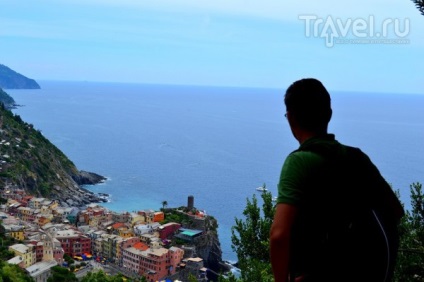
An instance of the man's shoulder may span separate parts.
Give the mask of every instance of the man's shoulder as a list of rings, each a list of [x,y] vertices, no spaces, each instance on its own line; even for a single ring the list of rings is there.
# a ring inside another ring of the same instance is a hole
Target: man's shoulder
[[[289,154],[286,159],[283,166],[283,171],[286,173],[296,172],[304,174],[308,172],[309,170],[321,165],[325,159],[323,156],[315,152],[311,151],[296,150]]]
[[[296,150],[292,152],[287,156],[286,162],[295,163],[307,163],[312,161],[312,162],[323,159],[322,158],[322,156],[316,152],[308,150]]]
[[[327,159],[330,158],[354,159],[357,160],[361,159],[363,160],[369,160],[368,156],[359,148],[354,146],[344,144],[337,141],[332,134],[328,134],[328,135],[321,138],[312,138],[303,143],[299,148],[291,153],[291,155],[300,156],[310,156],[319,155]]]

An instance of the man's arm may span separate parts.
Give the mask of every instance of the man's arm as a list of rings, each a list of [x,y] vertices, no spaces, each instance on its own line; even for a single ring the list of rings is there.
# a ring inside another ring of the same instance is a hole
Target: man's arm
[[[273,223],[271,228],[270,237],[270,251],[272,268],[275,280],[275,282],[287,282],[289,275],[289,266],[290,244],[292,226],[298,210],[296,206],[283,203],[279,203],[276,207],[276,210]]]

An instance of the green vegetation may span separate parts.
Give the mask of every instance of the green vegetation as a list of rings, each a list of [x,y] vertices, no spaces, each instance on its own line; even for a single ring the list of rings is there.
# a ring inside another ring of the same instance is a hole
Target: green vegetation
[[[269,255],[269,234],[275,211],[275,207],[272,203],[272,196],[270,192],[265,192],[261,194],[263,203],[262,206],[262,214],[255,194],[251,200],[247,198],[247,204],[243,212],[245,220],[235,218],[235,226],[232,227],[232,249],[237,253],[239,267],[241,270],[241,281],[267,281],[271,282],[273,279]],[[234,281],[232,280],[222,280],[225,281]],[[234,279],[233,276],[228,279]]]
[[[73,272],[72,272],[66,268],[59,266],[55,266],[51,268],[51,275],[48,279],[47,282],[54,282],[58,281],[65,282],[77,282],[78,280]]]
[[[188,223],[190,219],[186,214],[176,211],[178,210],[171,209],[169,210],[167,210],[165,214],[165,217],[164,221],[161,222],[161,224],[165,224],[171,222],[182,223],[180,224]]]
[[[69,266],[73,264],[75,262],[72,257],[67,254],[64,254],[64,257],[63,257],[66,262],[67,262]]]
[[[119,274],[118,274],[114,276],[107,275],[106,273],[102,271],[97,271],[99,272],[90,272],[80,281],[83,282],[123,282],[127,280],[123,275]],[[147,280],[143,277],[135,281],[146,282]],[[130,280],[133,281],[135,280]]]
[[[16,265],[12,265],[0,260],[0,281],[9,282],[30,282],[34,281],[33,279],[24,272],[25,271],[21,269]],[[59,281],[61,280],[57,280],[55,281]]]
[[[422,15],[424,15],[424,1],[422,0],[412,0],[412,3],[413,1],[415,5]]]
[[[400,227],[400,236],[401,234],[400,247],[397,262],[397,266],[395,274],[395,281],[424,281],[424,197],[421,183],[414,183],[410,186],[411,196],[411,210],[407,211],[406,215],[402,220]]]
[[[197,282],[198,281],[196,277],[196,276],[191,273],[188,275],[188,282]]]
[[[2,226],[0,221],[0,239],[1,243],[0,248],[0,281],[22,282],[25,281],[33,281],[33,279],[29,276],[21,269],[16,265],[12,265],[5,262],[15,256],[14,252],[8,250],[9,246],[18,243],[16,239],[6,236],[4,227]]]
[[[14,244],[18,243],[19,242],[15,239],[11,237],[6,236],[4,227],[1,225],[1,221],[0,224],[0,239],[1,243],[0,248],[0,261],[6,261],[14,257],[14,252],[8,250],[8,247]]]
[[[62,187],[70,187],[73,182],[72,177],[78,175],[79,173],[74,164],[56,147],[42,135],[40,131],[35,130],[32,125],[24,122],[19,115],[14,115],[11,111],[6,109],[4,105],[0,105],[0,130],[2,133],[2,142],[0,146],[1,165],[0,184],[4,186],[7,183],[12,183],[24,188],[33,195],[50,196],[55,186]]]
[[[1,103],[7,108],[9,108],[16,104],[13,98],[0,88],[0,103]]]
[[[240,282],[244,281],[271,282],[273,279],[269,255],[269,232],[275,210],[272,204],[272,198],[270,192],[262,193],[262,209],[259,208],[255,194],[252,199],[247,199],[247,204],[243,214],[245,220],[237,219],[235,225],[232,229],[232,246],[237,255],[239,262],[239,266],[242,274],[240,278],[236,278],[231,274],[227,277],[220,276],[219,282]],[[421,183],[414,183],[410,186],[411,194],[411,209],[402,220],[399,228],[401,237],[397,263],[393,282],[414,281],[420,282],[424,281],[424,196]]]

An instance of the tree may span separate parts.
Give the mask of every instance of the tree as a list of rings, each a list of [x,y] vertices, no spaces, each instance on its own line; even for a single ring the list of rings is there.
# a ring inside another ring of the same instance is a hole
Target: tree
[[[239,267],[241,271],[241,277],[242,281],[256,281],[258,282],[273,281],[272,273],[269,254],[269,234],[275,212],[275,208],[272,202],[272,196],[270,192],[265,191],[261,194],[262,202],[262,214],[255,194],[251,200],[247,198],[247,205],[243,212],[244,220],[235,218],[235,226],[232,227],[232,249],[237,253]]]
[[[90,272],[80,281],[83,282],[123,282],[124,280],[122,275],[120,274],[119,274],[112,276],[106,275],[106,273],[102,271],[97,271],[99,272]]]
[[[16,265],[12,265],[2,261],[0,261],[0,281],[21,282],[30,282],[35,281],[21,269]]]
[[[411,210],[406,212],[406,214],[402,220],[399,228],[400,236],[400,244],[395,273],[394,277],[394,281],[424,281],[424,197],[421,183],[414,183],[410,186],[411,196]]]
[[[168,202],[165,200],[161,202],[163,203],[162,204],[163,210],[168,206]]]
[[[95,272],[90,272],[82,278],[81,282],[123,282],[128,280],[121,274],[111,275],[106,274],[104,271],[100,270]],[[131,281],[138,282],[147,282],[146,277],[142,277],[138,279],[131,279]]]
[[[230,273],[226,276],[228,277],[224,277],[223,275],[220,275],[218,278],[218,282],[237,282],[241,281],[239,280],[235,277],[233,273]]]
[[[189,273],[188,278],[188,282],[197,282],[198,281],[196,277],[196,276],[191,273]]]
[[[422,0],[412,0],[413,3],[414,1],[416,8],[417,6],[417,9],[422,13],[420,14],[424,15],[424,1]]]
[[[232,228],[232,248],[236,252],[239,262],[239,267],[241,271],[241,279],[237,279],[231,274],[227,277],[221,276],[218,282],[232,282],[253,281],[264,282],[273,281],[272,273],[269,255],[269,232],[275,211],[272,201],[271,193],[265,192],[261,194],[263,202],[262,207],[262,215],[255,194],[251,200],[247,198],[247,204],[243,212],[244,220],[235,218],[236,223]],[[424,195],[421,183],[414,183],[410,186],[411,196],[411,210],[406,212],[399,227],[400,239],[400,244],[396,268],[393,281],[398,282],[408,281],[415,282],[424,282]]]
[[[51,274],[47,281],[48,282],[53,282],[57,281],[66,282],[77,282],[78,280],[73,272],[70,271],[66,268],[59,266],[55,266],[51,268]]]

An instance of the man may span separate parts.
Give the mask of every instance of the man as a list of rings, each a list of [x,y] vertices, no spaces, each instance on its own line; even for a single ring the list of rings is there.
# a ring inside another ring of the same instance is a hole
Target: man
[[[320,81],[313,79],[303,79],[293,83],[287,90],[285,96],[286,116],[293,135],[300,144],[299,149],[290,154],[286,159],[281,172],[275,216],[270,235],[272,268],[276,282],[297,281],[390,281],[393,271],[398,240],[396,227],[403,214],[403,209],[390,187],[385,181],[367,156],[358,149],[342,145],[327,130],[332,114],[330,95]]]

